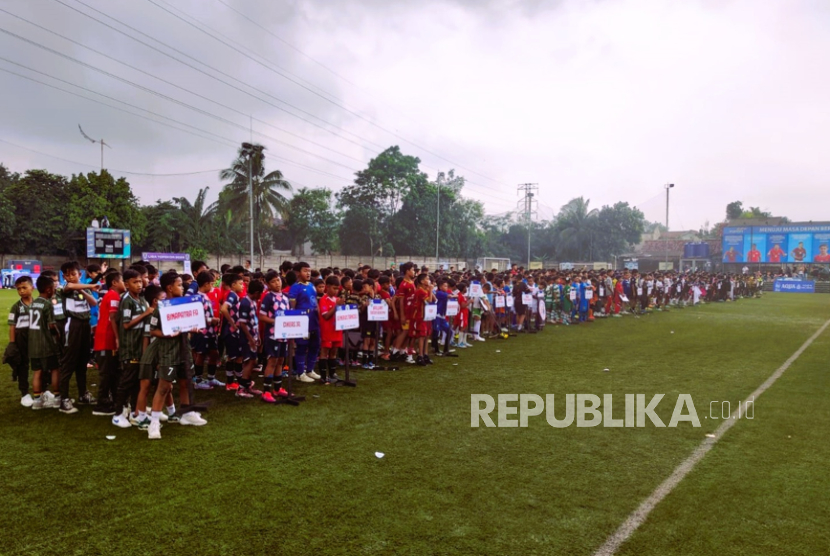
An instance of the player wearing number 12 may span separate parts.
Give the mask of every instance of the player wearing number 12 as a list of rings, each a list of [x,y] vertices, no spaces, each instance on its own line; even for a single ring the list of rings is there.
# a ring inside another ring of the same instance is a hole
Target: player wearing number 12
[[[42,396],[42,375],[44,371],[51,374],[52,391],[57,392],[59,388],[59,364],[58,360],[59,350],[58,341],[59,335],[55,321],[52,299],[55,289],[54,282],[51,277],[40,275],[36,281],[39,297],[33,301],[30,310],[30,316],[28,344],[28,354],[33,373],[34,401],[32,409],[57,408],[60,404],[60,400],[54,394],[44,392]]]

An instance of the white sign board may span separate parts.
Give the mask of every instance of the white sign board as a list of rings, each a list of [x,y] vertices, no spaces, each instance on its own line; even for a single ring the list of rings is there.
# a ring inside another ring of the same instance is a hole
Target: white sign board
[[[335,329],[338,331],[350,330],[359,328],[359,315],[357,307],[354,305],[344,305],[339,307],[338,305],[335,316]]]
[[[446,317],[450,317],[458,315],[459,311],[459,305],[458,301],[450,298],[447,302]]]
[[[368,321],[373,322],[386,322],[389,318],[389,307],[385,300],[372,300],[367,309],[368,313],[367,312]]]
[[[482,287],[480,282],[476,281],[472,281],[470,285],[469,292],[470,297],[483,297],[483,292]]]
[[[424,309],[424,322],[434,321],[437,316],[437,303],[426,303]]]
[[[290,314],[296,311],[289,311],[288,314],[277,314],[275,317],[274,330],[274,334],[273,338],[277,340],[300,339],[309,337],[309,317],[305,314]]]
[[[494,299],[495,299],[495,306],[497,309],[500,308],[504,308],[505,306],[505,296],[500,295],[496,295]]]
[[[167,300],[162,300],[159,304],[159,314],[161,321],[161,328],[164,335],[170,336],[178,332],[188,332],[194,329],[205,329],[206,323],[204,308],[200,296],[186,296]]]

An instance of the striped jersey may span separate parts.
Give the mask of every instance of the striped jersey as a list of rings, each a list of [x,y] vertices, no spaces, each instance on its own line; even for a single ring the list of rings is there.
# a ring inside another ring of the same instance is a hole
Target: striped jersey
[[[145,318],[144,321],[129,329],[123,327],[145,312],[150,307],[143,297],[135,298],[128,294],[121,299],[117,313],[113,315],[118,324],[119,336],[119,358],[121,361],[140,360],[142,353],[144,335],[149,334],[149,319]]]
[[[58,355],[59,353],[59,347],[51,333],[50,326],[55,323],[53,305],[51,300],[43,297],[39,297],[35,299],[30,307],[30,316],[28,341],[29,345],[28,353],[30,359],[40,359]]]
[[[188,335],[183,333],[174,337],[156,337],[154,343],[158,344],[158,365],[162,367],[171,367],[183,363],[182,354],[182,337]],[[157,307],[150,318],[150,330],[161,330],[161,321],[159,308]]]
[[[85,296],[78,290],[68,291],[64,289],[61,293],[63,298],[63,305],[66,316],[79,320],[91,321],[91,308]]]
[[[278,312],[289,310],[290,306],[288,298],[280,292],[275,292],[269,291],[265,296],[260,306],[260,315],[268,317],[272,319],[276,317]],[[274,334],[274,323],[265,325],[265,334],[267,338],[273,338]]]

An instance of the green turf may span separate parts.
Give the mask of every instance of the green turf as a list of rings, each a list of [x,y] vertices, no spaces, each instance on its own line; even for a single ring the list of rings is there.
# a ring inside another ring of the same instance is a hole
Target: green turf
[[[548,327],[542,334],[478,344],[456,360],[394,373],[360,371],[358,389],[302,388],[310,399],[301,407],[270,407],[214,391],[202,397],[214,400],[206,428],[164,427],[162,441],[148,442],[145,432],[118,429],[85,410],[75,416],[20,408],[14,386],[6,377],[0,385],[0,465],[3,475],[0,503],[10,517],[0,539],[0,554],[494,554],[591,554],[719,422],[704,419],[700,429],[683,422],[678,428],[551,428],[542,416],[531,419],[529,428],[470,428],[470,393],[610,394],[622,401],[624,393],[667,394],[657,411],[667,423],[678,393],[692,394],[702,420],[710,400],[744,400],[830,316],[830,296],[773,294],[760,299],[602,321],[577,327]],[[621,550],[627,554],[816,554],[826,552],[828,429],[826,359],[829,331],[756,403],[756,419],[737,424]],[[15,292],[1,292],[0,305],[11,306]],[[8,337],[3,325],[0,348]]]

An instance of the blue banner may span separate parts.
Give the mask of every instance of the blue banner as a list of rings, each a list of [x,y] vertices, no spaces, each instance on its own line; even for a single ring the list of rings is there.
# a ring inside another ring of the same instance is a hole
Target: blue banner
[[[815,293],[815,284],[813,281],[805,280],[796,280],[776,279],[774,282],[774,292],[803,293]]]
[[[830,225],[806,225],[804,226],[761,226],[727,227],[723,229],[722,244],[723,251],[722,260],[727,263],[768,263],[779,264],[830,263]]]

